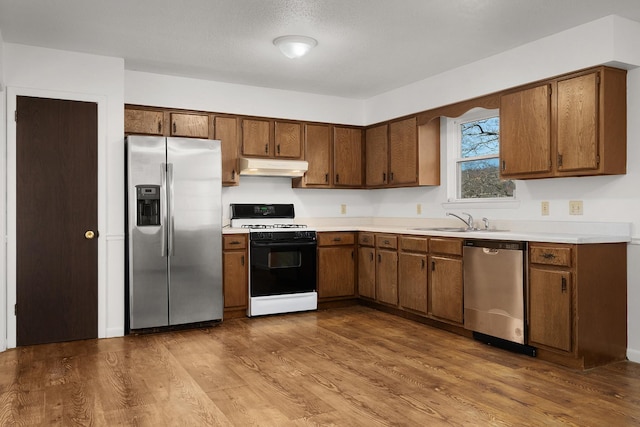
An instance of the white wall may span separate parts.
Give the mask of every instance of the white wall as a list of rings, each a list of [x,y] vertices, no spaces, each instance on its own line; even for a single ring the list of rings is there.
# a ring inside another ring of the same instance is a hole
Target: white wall
[[[2,160],[0,163],[0,260],[0,272],[7,272],[6,271],[6,203],[6,163]],[[4,45],[1,30],[0,32],[0,153],[6,153],[6,116],[5,112],[6,100],[6,94],[4,78]],[[6,316],[4,308],[6,307],[6,274],[0,273],[0,351],[5,350],[7,346],[6,335]],[[0,159],[4,159],[4,154],[0,154]]]
[[[363,108],[363,101],[344,98],[256,87],[155,74],[128,70],[125,74],[125,103],[164,107],[179,108],[235,114],[262,116],[277,118],[326,122],[343,124],[364,125]]]

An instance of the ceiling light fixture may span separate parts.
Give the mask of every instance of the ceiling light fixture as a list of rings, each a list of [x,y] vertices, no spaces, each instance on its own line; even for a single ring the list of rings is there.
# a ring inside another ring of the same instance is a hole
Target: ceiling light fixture
[[[306,55],[311,49],[317,45],[317,41],[312,38],[304,36],[288,35],[279,37],[273,40],[273,44],[278,47],[283,54],[288,58],[295,59]]]

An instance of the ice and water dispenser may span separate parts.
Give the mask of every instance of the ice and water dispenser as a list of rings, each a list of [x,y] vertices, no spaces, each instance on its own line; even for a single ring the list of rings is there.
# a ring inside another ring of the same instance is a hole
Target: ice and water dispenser
[[[160,186],[156,185],[136,185],[137,213],[137,226],[160,226]]]

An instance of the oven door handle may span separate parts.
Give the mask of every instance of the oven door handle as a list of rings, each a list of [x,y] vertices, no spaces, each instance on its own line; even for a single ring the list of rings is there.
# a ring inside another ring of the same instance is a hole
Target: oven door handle
[[[317,246],[317,241],[299,241],[277,242],[257,242],[253,241],[250,245],[253,247],[270,247],[274,248],[291,246],[295,247],[308,246]]]

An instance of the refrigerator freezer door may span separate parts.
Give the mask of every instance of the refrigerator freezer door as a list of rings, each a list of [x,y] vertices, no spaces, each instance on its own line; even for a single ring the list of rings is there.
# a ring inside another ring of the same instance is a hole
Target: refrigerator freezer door
[[[164,253],[167,244],[162,240],[166,234],[166,199],[163,189],[163,165],[166,161],[166,139],[162,137],[143,137],[129,136],[127,140],[128,230],[129,278],[129,303],[130,329],[136,329],[163,326],[168,325],[167,257]],[[138,215],[137,190],[136,186],[160,186],[160,225],[138,225]]]
[[[219,141],[181,138],[167,138],[167,182],[169,202],[169,245],[170,250],[169,265],[169,323],[173,325],[221,319],[223,312],[221,250],[221,154]]]

